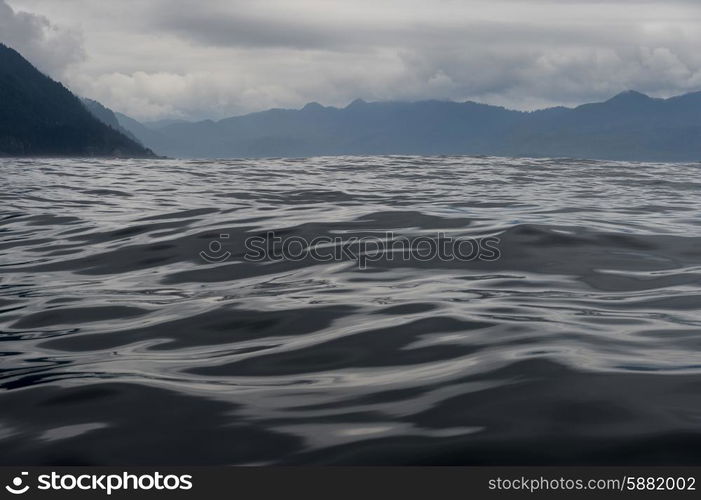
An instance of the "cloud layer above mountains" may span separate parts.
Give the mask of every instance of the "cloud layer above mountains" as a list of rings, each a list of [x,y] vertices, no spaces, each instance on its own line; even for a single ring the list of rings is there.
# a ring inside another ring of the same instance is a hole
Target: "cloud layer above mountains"
[[[701,89],[701,3],[696,0],[539,0],[197,0],[122,0],[113,3],[88,0],[0,0],[0,41],[6,40],[47,71],[63,79],[74,91],[141,119],[222,117],[274,107],[299,107],[312,100],[331,105],[344,105],[358,97],[368,100],[467,99],[525,109],[603,99],[631,87],[660,97]]]

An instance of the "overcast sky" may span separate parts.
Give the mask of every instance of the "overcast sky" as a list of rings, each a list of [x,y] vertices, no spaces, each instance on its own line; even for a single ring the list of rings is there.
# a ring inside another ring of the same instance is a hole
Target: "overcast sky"
[[[342,107],[357,97],[369,100],[469,99],[520,109],[530,109],[559,104],[569,105],[607,98],[625,89],[636,89],[657,96],[668,96],[701,89],[701,0],[333,0],[0,0],[0,41],[12,45],[43,70],[61,80],[75,92],[142,120],[166,118],[218,118],[275,107],[300,107],[311,101]]]

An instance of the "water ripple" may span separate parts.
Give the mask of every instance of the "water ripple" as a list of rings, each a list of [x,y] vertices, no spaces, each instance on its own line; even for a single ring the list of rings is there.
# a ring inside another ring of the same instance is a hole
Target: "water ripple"
[[[380,157],[202,161],[150,160],[0,160],[0,405],[1,463],[53,464],[348,464],[701,463],[701,231],[700,165],[526,159],[392,156]],[[320,236],[350,239],[381,235],[389,230],[403,236],[497,237],[501,254],[499,261],[377,260],[361,270],[354,260],[251,262],[244,260],[246,237],[270,234],[309,240]],[[230,257],[221,263],[204,261],[199,253],[224,234]]]

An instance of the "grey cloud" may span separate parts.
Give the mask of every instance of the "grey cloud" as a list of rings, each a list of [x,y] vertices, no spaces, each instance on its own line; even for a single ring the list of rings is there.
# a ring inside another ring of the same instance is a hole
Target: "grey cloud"
[[[12,47],[20,52],[43,71],[54,76],[60,76],[69,65],[80,61],[85,57],[80,37],[75,33],[64,30],[54,25],[45,17],[38,15],[14,10],[5,0],[0,0],[0,42]]]
[[[331,105],[344,105],[358,97],[366,100],[443,98],[482,101],[524,109],[602,99],[629,88],[663,96],[701,89],[701,29],[701,4],[696,0],[356,0],[352,2],[336,0],[131,0],[98,3],[91,0],[9,0],[19,8],[40,12],[59,24],[71,21],[84,26],[86,47],[91,57],[67,71],[67,82],[79,92],[139,118],[183,117],[188,118],[220,117],[273,107],[298,107],[311,100]]]
[[[588,44],[599,45],[629,43],[631,36],[638,38],[643,36],[638,27],[615,20],[607,25],[557,25],[530,20],[520,22],[481,21],[452,19],[433,24],[419,19],[407,24],[388,19],[384,24],[373,20],[365,22],[324,19],[289,18],[284,12],[264,15],[251,10],[194,12],[177,9],[159,16],[155,28],[201,44],[237,48],[276,48],[330,50],[370,50],[386,47],[397,47],[407,49],[436,46],[458,47],[464,44],[506,45],[521,48],[524,43],[548,46],[554,44],[562,46]]]
[[[609,96],[613,93],[632,87],[654,93],[676,93],[694,89],[701,84],[701,62],[696,54],[695,39],[689,39],[676,29],[650,30],[647,21],[625,16],[588,20],[573,15],[571,19],[543,20],[535,13],[519,21],[476,20],[471,16],[449,16],[436,20],[414,19],[410,22],[389,18],[382,22],[372,19],[341,20],[337,16],[291,17],[283,10],[262,14],[248,4],[227,11],[218,4],[205,13],[190,14],[181,8],[159,18],[159,28],[199,44],[250,50],[277,48],[328,51],[345,58],[342,52],[352,50],[369,53],[366,65],[357,67],[355,78],[346,79],[340,85],[349,91],[363,92],[363,98],[425,98],[484,99],[519,107],[532,107],[529,102],[547,104],[565,103],[570,104]],[[394,75],[383,82],[375,70],[378,61],[372,54],[384,49],[395,50],[398,67]],[[686,1],[662,3],[651,0],[620,0],[607,3],[607,7],[639,5],[689,5]],[[583,8],[603,2],[579,0],[571,3]],[[685,17],[690,21],[700,10],[692,7]],[[501,1],[505,5],[525,2]],[[528,2],[534,5],[554,2]],[[323,101],[323,95],[313,98]]]
[[[195,14],[167,14],[158,20],[158,27],[181,36],[203,44],[246,48],[261,47],[281,47],[305,49],[322,47],[327,49],[337,47],[342,44],[344,37],[336,31],[304,21],[293,23],[283,20],[266,18],[261,16],[247,15],[226,16],[221,14],[200,12]]]

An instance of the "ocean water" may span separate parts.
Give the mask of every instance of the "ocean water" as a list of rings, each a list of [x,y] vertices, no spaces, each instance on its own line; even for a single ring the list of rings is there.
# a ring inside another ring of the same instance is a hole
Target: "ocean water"
[[[394,157],[378,157],[205,161],[0,160],[0,464],[701,464],[701,165],[456,157]],[[490,241],[497,252],[474,259],[414,255],[413,245],[450,238],[454,241]],[[343,250],[324,260],[292,247],[322,237],[325,249]],[[269,251],[288,245],[289,254],[251,258],[250,240]],[[376,252],[399,240],[410,241],[410,252]]]

